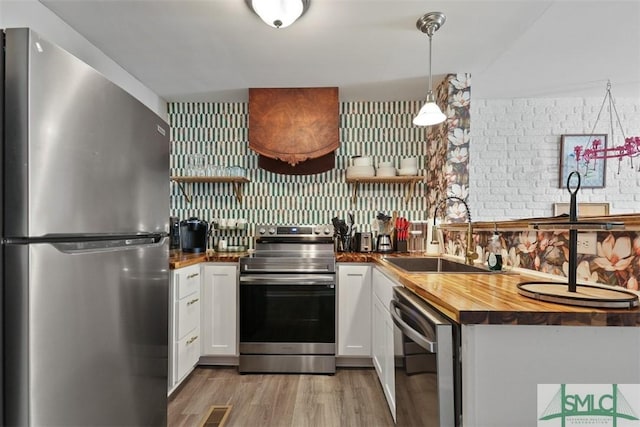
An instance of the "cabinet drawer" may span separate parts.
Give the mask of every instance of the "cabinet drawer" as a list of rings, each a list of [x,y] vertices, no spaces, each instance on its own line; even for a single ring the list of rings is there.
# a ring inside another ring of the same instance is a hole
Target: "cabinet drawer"
[[[200,290],[201,276],[200,269],[200,265],[195,265],[180,270],[176,277],[177,281],[176,292],[177,293],[176,298],[180,300],[191,294]]]
[[[201,342],[200,337],[200,331],[197,327],[182,339],[175,343],[176,348],[175,352],[177,356],[175,362],[175,370],[174,382],[180,381],[184,376],[190,372],[192,368],[196,365],[199,359]]]
[[[181,300],[176,303],[177,323],[177,330],[176,339],[179,340],[183,338],[187,333],[196,328],[199,328],[200,320],[200,307],[201,301],[199,292],[192,294]]]

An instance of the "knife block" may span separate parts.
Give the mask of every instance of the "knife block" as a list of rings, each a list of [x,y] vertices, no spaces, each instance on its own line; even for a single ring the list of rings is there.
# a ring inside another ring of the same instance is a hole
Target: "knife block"
[[[408,244],[407,240],[398,240],[396,239],[398,238],[394,239],[394,247],[396,252],[407,253],[408,253]]]

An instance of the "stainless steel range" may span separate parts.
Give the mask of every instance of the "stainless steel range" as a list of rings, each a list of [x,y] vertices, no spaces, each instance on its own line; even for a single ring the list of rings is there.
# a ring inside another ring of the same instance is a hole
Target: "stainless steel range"
[[[336,287],[335,258],[333,242],[333,229],[330,225],[302,226],[257,225],[255,253],[240,259],[239,314],[240,319],[239,372],[335,373],[336,331]]]

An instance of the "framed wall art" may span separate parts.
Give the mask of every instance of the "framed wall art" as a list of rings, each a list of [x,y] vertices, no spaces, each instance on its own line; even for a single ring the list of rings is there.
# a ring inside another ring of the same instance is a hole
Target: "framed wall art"
[[[606,166],[606,160],[602,159],[589,159],[589,157],[584,155],[586,150],[594,148],[594,143],[599,144],[598,148],[603,149],[607,147],[607,134],[566,134],[561,136],[560,153],[559,188],[567,188],[567,177],[574,171],[579,171],[581,179],[581,188],[605,188]]]
[[[606,216],[609,215],[610,203],[577,203],[578,217]],[[570,211],[570,203],[553,203],[554,216],[565,214],[569,215]]]

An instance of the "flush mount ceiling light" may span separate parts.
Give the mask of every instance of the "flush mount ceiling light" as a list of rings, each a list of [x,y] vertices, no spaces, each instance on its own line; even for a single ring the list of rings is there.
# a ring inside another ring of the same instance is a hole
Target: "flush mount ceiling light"
[[[285,28],[292,24],[301,16],[306,12],[310,4],[310,0],[244,0],[250,9],[255,13],[268,25],[275,28]]]
[[[428,90],[425,104],[423,105],[418,114],[413,120],[413,124],[420,126],[429,126],[441,123],[446,119],[446,117],[435,102],[432,88],[431,54],[432,50],[432,35],[446,22],[446,16],[440,12],[431,12],[422,16],[416,23],[417,28],[422,32],[428,35],[429,39],[429,71]]]

